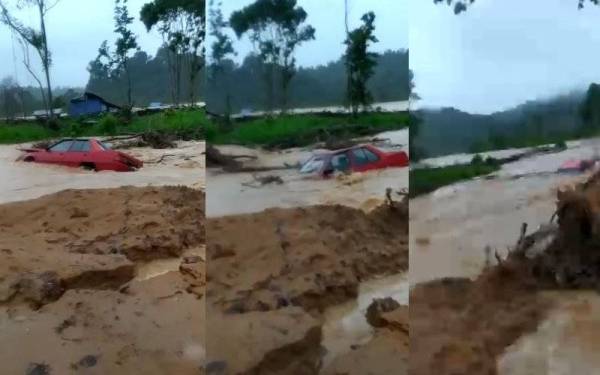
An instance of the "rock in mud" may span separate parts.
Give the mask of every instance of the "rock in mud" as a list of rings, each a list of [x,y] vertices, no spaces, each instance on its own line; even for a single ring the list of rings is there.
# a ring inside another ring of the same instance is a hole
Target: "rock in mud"
[[[320,373],[324,375],[357,375],[366,374],[381,375],[392,374],[404,375],[408,374],[409,342],[409,334],[408,327],[409,323],[408,306],[400,306],[393,298],[375,299],[367,310],[366,319],[376,328],[373,336],[366,344],[354,346],[352,351],[336,358]]]
[[[400,304],[391,297],[380,299],[375,299],[367,309],[366,318],[370,325],[374,327],[379,328],[383,327],[387,325],[387,321],[384,319],[383,314],[388,313],[400,308]]]

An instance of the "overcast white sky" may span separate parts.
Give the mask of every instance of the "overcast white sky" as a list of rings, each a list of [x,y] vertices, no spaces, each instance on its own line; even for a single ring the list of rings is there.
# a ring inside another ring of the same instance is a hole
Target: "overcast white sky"
[[[298,0],[298,5],[303,7],[308,14],[306,23],[311,25],[316,29],[315,40],[307,42],[298,48],[296,56],[299,65],[312,66],[326,63],[339,58],[343,52],[344,48],[343,42],[345,37],[344,14],[344,0]],[[380,42],[373,45],[373,51],[382,52],[389,49],[395,50],[404,48],[408,48],[408,16],[409,0],[348,0],[349,8],[349,25],[351,29],[361,25],[360,17],[365,13],[371,10],[375,12],[376,16],[375,24],[376,28],[375,33]],[[252,3],[252,0],[224,0],[222,8],[223,15],[227,20],[232,12]],[[235,43],[235,48],[238,52],[237,60],[241,61],[246,54],[252,50],[251,44],[245,37],[238,41],[235,35],[230,33]],[[212,40],[208,40],[207,47],[211,48]],[[208,48],[206,54],[210,54]]]
[[[47,27],[49,39],[49,44],[53,53],[54,64],[51,71],[53,84],[59,86],[85,86],[88,79],[87,64],[97,56],[98,49],[103,40],[108,40],[112,42],[115,38],[113,16],[114,0],[62,0],[48,15]],[[19,81],[23,85],[35,83],[22,67],[22,56],[19,45],[15,43],[17,64],[13,63],[11,36],[9,29],[0,23],[0,78],[8,75],[15,76],[15,64]],[[161,37],[155,32],[148,34],[144,26],[139,19],[139,12],[142,6],[148,0],[128,0],[130,15],[135,18],[132,28],[138,36],[138,42],[143,49],[153,56],[161,43]],[[20,19],[38,28],[36,12],[31,11],[17,13]],[[15,4],[17,0],[6,0],[6,4]]]
[[[589,5],[583,10],[577,11],[577,0],[477,0],[470,10],[458,16],[454,15],[451,8],[444,5],[434,5],[432,0],[412,0],[410,6],[410,63],[415,75],[416,90],[422,98],[418,106],[453,106],[470,112],[487,113],[511,107],[529,99],[544,98],[576,88],[585,87],[593,81],[600,82],[600,8]]]
[[[49,43],[53,52],[54,62],[52,69],[52,78],[54,86],[84,86],[88,79],[87,64],[96,57],[98,48],[103,40],[114,41],[113,24],[113,0],[62,0],[58,6],[52,10],[48,17],[48,27]],[[316,40],[299,47],[297,58],[300,65],[312,65],[324,63],[338,58],[343,50],[342,42],[344,37],[343,8],[344,0],[298,0],[299,5],[303,6],[309,15],[307,21],[316,28]],[[351,27],[355,27],[363,13],[369,10],[376,12],[376,34],[380,41],[373,49],[379,51],[408,47],[408,0],[349,0]],[[0,78],[10,75],[15,77],[15,72],[20,83],[24,85],[34,83],[21,65],[22,58],[19,46],[15,44],[16,54],[16,65],[13,61],[12,45],[10,32],[4,25],[0,25]],[[143,50],[153,55],[162,42],[157,32],[147,33],[143,25],[139,20],[139,11],[146,0],[129,0],[130,14],[136,18],[133,28],[139,38],[138,40]],[[225,0],[223,6],[225,15],[250,3],[252,0]],[[31,11],[17,13],[26,23],[37,26],[35,13]],[[240,60],[251,49],[246,40],[236,41],[236,48],[240,50]],[[14,4],[17,0],[5,0],[10,4]]]

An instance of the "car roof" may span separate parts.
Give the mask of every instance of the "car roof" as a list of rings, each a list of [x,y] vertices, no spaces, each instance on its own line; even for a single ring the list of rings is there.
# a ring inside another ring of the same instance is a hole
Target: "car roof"
[[[373,147],[367,144],[359,144],[354,146],[333,150],[323,150],[318,152],[314,152],[313,155],[318,156],[333,155],[346,152],[357,148],[368,147]]]
[[[69,141],[93,141],[97,139],[93,138],[88,138],[82,137],[84,138],[63,138],[56,142]]]

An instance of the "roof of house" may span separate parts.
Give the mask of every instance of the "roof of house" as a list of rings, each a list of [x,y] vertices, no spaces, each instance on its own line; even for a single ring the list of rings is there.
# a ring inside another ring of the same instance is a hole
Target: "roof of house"
[[[89,100],[90,98],[98,100],[108,107],[117,108],[115,109],[120,109],[121,107],[117,105],[107,101],[103,98],[98,95],[91,92],[86,91],[82,96],[77,98],[71,99],[71,102],[76,102]]]

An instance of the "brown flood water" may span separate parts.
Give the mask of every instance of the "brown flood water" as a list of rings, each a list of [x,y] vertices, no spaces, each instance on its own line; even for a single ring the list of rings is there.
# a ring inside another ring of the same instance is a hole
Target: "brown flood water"
[[[0,145],[0,203],[31,199],[66,189],[107,188],[131,185],[132,186],[182,185],[198,188],[204,188],[205,184],[204,142],[197,142],[179,142],[177,148],[160,150],[147,148],[133,148],[124,151],[144,161],[144,167],[137,171],[124,173],[108,171],[94,172],[59,166],[19,162],[15,161],[21,153],[16,149],[27,145]],[[156,163],[163,155],[167,155],[161,163]]]

